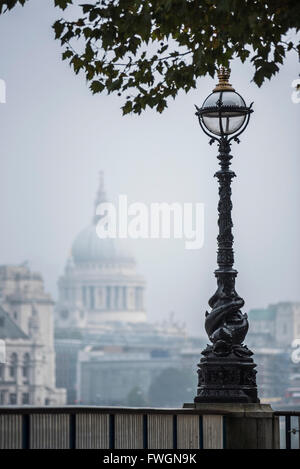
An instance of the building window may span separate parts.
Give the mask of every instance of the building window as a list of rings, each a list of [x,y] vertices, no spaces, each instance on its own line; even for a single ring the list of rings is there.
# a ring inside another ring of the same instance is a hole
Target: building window
[[[0,380],[3,380],[4,376],[4,364],[1,364],[0,362]]]
[[[4,327],[4,323],[5,323],[4,317],[0,317],[0,327],[4,328],[2,327]]]
[[[69,311],[65,309],[64,311],[63,309],[60,313],[62,319],[67,319],[69,315]]]
[[[0,405],[4,405],[5,403],[5,395],[6,391],[2,390],[1,392],[0,390]]]
[[[9,397],[10,404],[13,405],[17,404],[17,395],[15,393],[11,393]]]
[[[18,314],[17,311],[14,311],[13,315],[15,320],[19,319],[18,318]]]
[[[25,378],[29,378],[29,367],[30,357],[28,353],[27,352],[24,356],[23,361],[23,370],[22,368],[23,373],[23,377]]]
[[[25,404],[29,404],[29,393],[23,393],[22,396],[22,404],[27,405]]]
[[[16,353],[12,353],[11,358],[9,370],[10,377],[12,378],[16,378],[17,376],[17,366],[18,360],[17,355]]]

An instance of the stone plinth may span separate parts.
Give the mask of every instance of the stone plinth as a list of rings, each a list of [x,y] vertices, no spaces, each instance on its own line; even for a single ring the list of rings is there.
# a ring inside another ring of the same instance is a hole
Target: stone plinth
[[[223,415],[223,446],[227,449],[275,449],[279,448],[279,418],[275,417],[271,406],[267,404],[249,403],[193,403],[189,404],[183,404],[185,408],[193,408],[198,411],[203,411],[203,415]],[[207,439],[204,426],[203,431],[203,440]],[[210,442],[208,446],[215,447],[214,442]]]

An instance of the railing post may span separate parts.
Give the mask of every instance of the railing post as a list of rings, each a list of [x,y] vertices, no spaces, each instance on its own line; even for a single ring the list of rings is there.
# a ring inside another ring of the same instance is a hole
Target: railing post
[[[286,445],[286,449],[291,449],[291,417],[290,415],[286,415],[285,418],[285,427]]]
[[[177,414],[173,415],[173,449],[177,449],[177,415],[175,415]]]
[[[69,448],[72,449],[76,449],[76,415],[74,414],[70,414],[69,419]]]
[[[143,448],[146,449],[148,448],[148,417],[146,413],[144,416],[143,414]]]
[[[24,413],[22,416],[22,449],[30,449],[30,415]]]
[[[203,416],[201,415],[199,415],[199,449],[203,449]]]
[[[114,414],[110,414],[109,417],[109,449],[114,449],[115,447],[115,416]]]

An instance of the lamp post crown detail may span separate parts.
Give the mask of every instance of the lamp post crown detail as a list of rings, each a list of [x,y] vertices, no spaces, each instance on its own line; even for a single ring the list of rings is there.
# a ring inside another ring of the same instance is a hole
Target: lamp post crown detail
[[[233,268],[234,262],[232,219],[231,182],[236,175],[230,168],[232,156],[230,152],[232,139],[239,143],[238,136],[244,131],[249,122],[252,104],[248,108],[243,98],[233,88],[228,82],[230,74],[229,70],[221,68],[219,72],[219,83],[213,92],[204,102],[201,108],[196,107],[200,125],[202,129],[210,138],[210,144],[217,140],[219,148],[218,157],[220,168],[215,174],[219,184],[218,222],[219,230],[217,240],[218,244],[217,259],[218,267],[215,272],[217,280],[217,289],[214,295],[209,299],[210,312],[206,312],[205,319],[205,328],[211,343],[202,353],[198,371],[199,378],[198,392],[194,402],[259,402],[257,395],[255,363],[251,357],[253,353],[243,343],[249,327],[247,315],[241,311],[245,301],[235,291],[235,280],[238,272]]]
[[[235,91],[231,84],[229,83],[230,73],[230,69],[224,67],[220,67],[217,73],[219,81],[219,82],[216,86],[213,91],[225,91],[223,90]]]

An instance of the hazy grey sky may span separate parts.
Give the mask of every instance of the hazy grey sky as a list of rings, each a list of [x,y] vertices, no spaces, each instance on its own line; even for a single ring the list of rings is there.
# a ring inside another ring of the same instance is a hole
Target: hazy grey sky
[[[56,297],[56,280],[62,272],[74,237],[91,220],[99,169],[104,169],[107,194],[114,201],[120,193],[127,194],[130,202],[205,202],[205,245],[200,251],[184,250],[183,241],[153,240],[139,240],[133,246],[141,273],[146,277],[148,284],[147,302],[149,319],[155,321],[166,317],[169,311],[175,311],[177,320],[186,321],[194,334],[202,332],[207,301],[217,288],[213,272],[216,266],[217,202],[217,181],[212,177],[217,168],[216,146],[209,147],[207,138],[201,131],[194,113],[194,103],[200,105],[216,83],[210,78],[199,80],[197,90],[179,96],[161,116],[149,110],[144,115],[121,117],[122,98],[102,95],[92,96],[82,78],[75,76],[67,64],[60,59],[60,44],[54,40],[51,24],[62,12],[52,7],[53,1],[32,0],[25,6],[0,17],[0,77],[7,83],[7,104],[0,104],[0,139],[1,143],[0,194],[1,229],[0,234],[0,263],[19,263],[28,259],[32,268],[42,272],[47,289]],[[277,77],[259,89],[250,80],[253,70],[249,64],[233,63],[231,82],[248,102],[254,101],[254,112],[248,128],[242,136],[240,145],[233,144],[233,168],[238,177],[233,182],[234,227],[238,293],[246,300],[245,310],[283,300],[299,300],[300,260],[300,191],[299,118],[300,106],[291,102],[291,81],[298,77],[297,55],[292,53]]]

